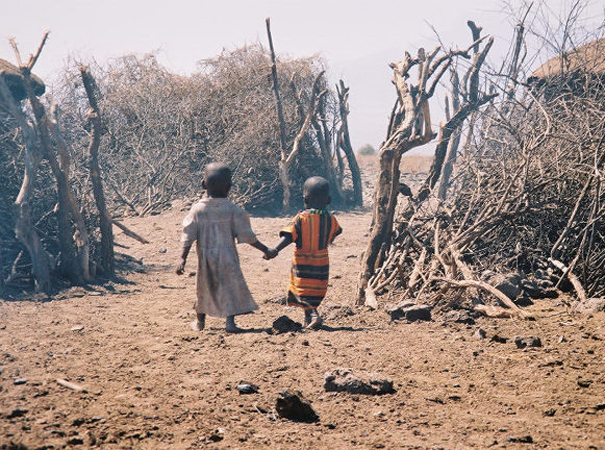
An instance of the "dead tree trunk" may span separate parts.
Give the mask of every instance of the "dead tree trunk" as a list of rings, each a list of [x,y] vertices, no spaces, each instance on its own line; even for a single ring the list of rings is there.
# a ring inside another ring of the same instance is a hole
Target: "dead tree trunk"
[[[278,171],[280,180],[282,184],[283,194],[282,209],[285,213],[290,205],[290,191],[289,168],[286,139],[286,127],[285,120],[283,116],[283,109],[279,91],[279,86],[275,54],[270,26],[270,18],[266,18],[266,26],[270,49],[272,64],[271,68],[273,84],[273,88],[276,100],[276,106],[279,126],[280,146],[280,160],[278,164]]]
[[[44,36],[35,56],[31,56],[27,64],[22,63],[17,45],[14,40],[10,40],[18,60],[25,87],[33,112],[37,127],[42,150],[44,157],[48,162],[55,177],[57,185],[58,206],[57,210],[58,232],[60,251],[60,270],[76,284],[83,284],[85,280],[83,268],[78,263],[72,237],[73,229],[70,216],[74,215],[75,205],[70,202],[71,188],[65,173],[61,168],[52,147],[48,123],[49,123],[45,108],[35,94],[31,75],[31,71],[41,52],[48,36],[48,31]],[[74,200],[71,193],[71,200]]]
[[[453,138],[450,140],[445,157],[444,166],[437,193],[437,197],[441,200],[445,200],[448,188],[453,171],[461,138],[461,131],[460,128],[455,131]],[[451,90],[452,108],[455,113],[460,107],[460,91],[459,78],[456,70],[452,70],[451,82],[452,86]],[[449,110],[446,106],[446,121],[452,120],[449,111]]]
[[[88,282],[92,278],[90,274],[90,247],[88,231],[83,217],[73,193],[70,188],[67,193],[71,211],[77,230],[74,236],[77,248],[78,258],[82,272],[84,281]],[[56,108],[53,106],[49,120],[49,124],[56,142],[60,158],[60,169],[64,172],[67,179],[69,179],[70,169],[70,156],[65,142],[61,133],[56,115]]]
[[[296,156],[299,150],[301,141],[305,135],[316,113],[318,105],[322,97],[326,94],[326,90],[319,92],[319,84],[324,72],[320,72],[316,77],[312,88],[312,92],[305,118],[298,133],[294,139],[291,151],[288,153],[284,151],[281,156],[279,163],[279,172],[280,180],[287,185],[287,189],[284,189],[284,213],[290,205],[290,188],[289,169],[295,156]],[[301,105],[301,111],[303,110]]]
[[[353,205],[360,207],[363,203],[363,196],[361,179],[361,175],[351,143],[348,125],[349,106],[348,103],[349,89],[341,79],[336,87],[339,101],[340,123],[338,134],[336,150],[340,156],[340,149],[345,153],[351,174],[353,186]]]
[[[394,75],[393,82],[396,87],[398,99],[392,113],[386,141],[380,147],[380,172],[375,188],[375,198],[370,242],[363,256],[355,304],[363,304],[366,290],[377,268],[383,264],[385,256],[390,249],[394,216],[400,184],[400,161],[403,154],[413,148],[427,143],[435,137],[431,130],[430,111],[428,101],[433,95],[437,84],[455,57],[460,56],[470,60],[469,51],[483,40],[481,38],[465,50],[452,51],[436,59],[440,46],[427,55],[423,49],[419,50],[418,58],[412,58],[407,52],[404,60],[391,65]],[[417,198],[410,202],[406,211],[402,212],[402,216],[408,219],[413,216],[414,204],[424,201],[440,177],[445,154],[451,135],[462,123],[468,113],[487,100],[470,96],[469,104],[464,105],[440,130],[440,140],[436,148],[434,161],[431,172]],[[408,86],[410,70],[417,66],[418,70],[418,84]],[[475,76],[476,60],[470,75],[471,87],[476,87],[478,82]]]
[[[331,135],[326,125],[325,120],[326,115],[325,96],[319,102],[318,114],[313,117],[312,122],[322,155],[326,166],[328,177],[332,192],[332,201],[339,205],[343,199],[343,193],[341,184],[334,165],[334,156],[332,150],[332,140]]]
[[[24,150],[23,157],[25,169],[21,189],[15,201],[17,218],[15,226],[15,235],[28,251],[31,260],[36,292],[51,293],[51,258],[44,248],[32,222],[31,213],[31,199],[34,189],[37,169],[42,157],[37,146],[35,132],[28,122],[20,106],[14,99],[4,81],[0,76],[0,98],[9,108],[10,112],[17,122],[21,130],[24,142]]]
[[[89,167],[95,201],[99,214],[101,238],[101,266],[106,276],[112,276],[115,270],[114,255],[114,241],[112,227],[112,220],[106,207],[106,203],[104,193],[98,158],[98,150],[100,145],[101,131],[101,119],[100,112],[94,91],[94,80],[88,68],[83,65],[80,69],[81,76],[91,108],[87,118],[91,124],[91,132],[90,143],[88,148],[89,162]]]
[[[439,46],[427,57],[423,53],[416,59],[406,52],[405,57],[402,61],[390,64],[393,71],[393,82],[397,91],[398,98],[390,120],[390,124],[386,139],[381,146],[379,151],[380,165],[378,178],[375,186],[372,225],[369,242],[362,258],[360,275],[357,288],[356,304],[362,304],[369,281],[376,269],[382,262],[381,256],[389,246],[397,197],[399,192],[400,165],[402,154],[413,148],[428,142],[433,138],[430,122],[428,99],[430,95],[425,90],[429,74],[429,67],[439,50]],[[406,82],[410,70],[417,65],[421,65],[419,86],[414,88],[415,95]],[[441,64],[447,60],[441,59],[436,62]]]

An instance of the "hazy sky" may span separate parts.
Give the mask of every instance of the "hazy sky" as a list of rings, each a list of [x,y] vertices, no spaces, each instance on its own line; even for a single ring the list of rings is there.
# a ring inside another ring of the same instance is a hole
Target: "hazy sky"
[[[506,13],[501,0],[425,0],[417,1],[395,0],[304,0],[239,0],[169,0],[3,0],[0,22],[0,57],[14,62],[14,56],[6,37],[15,36],[24,57],[35,50],[45,29],[51,31],[49,40],[35,70],[45,80],[51,80],[70,55],[86,61],[94,57],[100,64],[109,58],[131,53],[142,54],[157,50],[160,62],[176,73],[187,74],[194,70],[197,61],[217,55],[223,48],[232,49],[254,41],[266,44],[265,17],[271,17],[273,37],[277,53],[297,57],[319,54],[327,60],[332,80],[343,78],[351,88],[350,101],[351,110],[350,127],[354,149],[368,142],[377,147],[384,138],[388,118],[395,96],[390,80],[389,62],[399,59],[406,50],[414,53],[418,47],[434,48],[436,41],[431,25],[436,28],[445,44],[463,47],[471,43],[466,21],[472,19],[496,39],[493,57],[506,51],[515,21]],[[586,12],[589,21],[602,22],[605,0],[586,0],[589,6]],[[554,14],[570,8],[570,0],[547,1]]]

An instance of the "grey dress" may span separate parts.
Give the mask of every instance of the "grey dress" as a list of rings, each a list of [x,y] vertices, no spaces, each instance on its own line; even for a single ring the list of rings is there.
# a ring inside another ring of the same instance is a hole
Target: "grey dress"
[[[193,205],[183,222],[183,233],[181,239],[183,243],[191,245],[195,242],[198,260],[196,284],[196,300],[194,307],[196,313],[219,317],[223,317],[248,313],[258,309],[258,305],[254,302],[243,275],[235,242],[242,243],[254,243],[257,239],[251,228],[249,216],[245,211],[226,198],[205,198]]]

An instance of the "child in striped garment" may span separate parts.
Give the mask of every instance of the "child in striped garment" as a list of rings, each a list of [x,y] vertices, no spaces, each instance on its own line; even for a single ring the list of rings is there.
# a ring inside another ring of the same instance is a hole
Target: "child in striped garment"
[[[270,251],[271,257],[290,244],[295,242],[295,248],[292,263],[287,299],[287,306],[297,306],[303,308],[305,313],[305,324],[307,328],[317,329],[322,325],[323,321],[317,310],[327,291],[329,275],[329,265],[328,246],[342,231],[336,219],[326,208],[330,202],[329,187],[328,181],[324,177],[315,176],[306,180],[303,189],[304,210],[298,213],[280,233],[281,239],[275,248]]]

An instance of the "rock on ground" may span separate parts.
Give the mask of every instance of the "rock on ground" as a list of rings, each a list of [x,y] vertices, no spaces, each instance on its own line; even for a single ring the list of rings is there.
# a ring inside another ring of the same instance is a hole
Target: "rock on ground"
[[[458,311],[454,310],[452,311],[448,311],[443,317],[443,322],[448,323],[459,323],[471,325],[475,324],[475,320],[470,312],[465,310]]]
[[[474,338],[481,340],[486,339],[487,335],[485,331],[482,328],[478,328],[473,335]]]
[[[379,395],[394,393],[393,385],[393,381],[374,373],[358,373],[349,368],[337,368],[324,373],[324,387],[326,391],[337,392],[346,392],[354,394]]]
[[[542,343],[540,338],[535,336],[515,336],[514,341],[517,347],[521,349],[531,347],[542,347]]]
[[[282,391],[276,401],[276,411],[279,416],[283,418],[298,422],[303,422],[310,423],[319,421],[319,417],[308,402],[304,398],[301,392],[291,393],[287,391]]]
[[[482,279],[488,282],[508,297],[509,299],[514,300],[521,294],[521,277],[517,274],[501,274],[490,271],[485,271],[482,275]]]
[[[288,317],[284,315],[282,315],[275,320],[272,325],[272,329],[275,334],[285,333],[290,332],[294,332],[298,331],[302,329],[302,325],[299,323],[294,321]]]
[[[533,299],[554,298],[558,297],[559,293],[552,283],[548,280],[538,279],[526,279],[521,282],[521,285],[525,294],[530,298]]]
[[[416,304],[412,302],[403,302],[386,309],[392,320],[397,320],[405,318],[409,322],[419,321],[421,320],[428,321],[432,320],[431,314],[432,306],[421,304]]]

